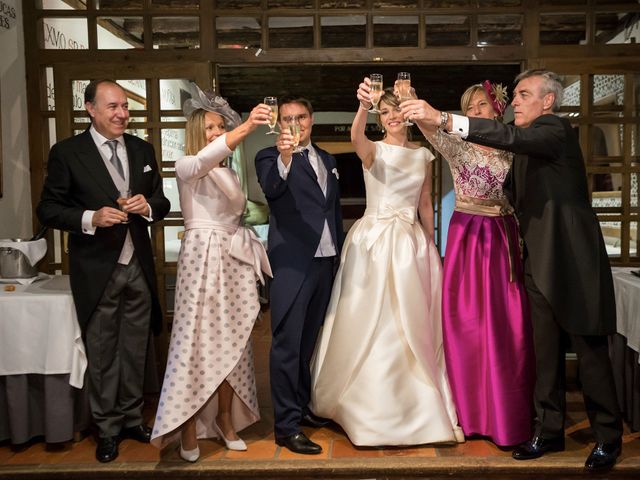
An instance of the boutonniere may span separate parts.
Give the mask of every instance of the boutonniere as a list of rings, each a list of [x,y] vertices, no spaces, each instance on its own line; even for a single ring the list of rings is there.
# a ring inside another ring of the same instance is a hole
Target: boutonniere
[[[335,175],[337,180],[339,180],[339,174],[337,168],[334,167],[331,172],[331,173]]]

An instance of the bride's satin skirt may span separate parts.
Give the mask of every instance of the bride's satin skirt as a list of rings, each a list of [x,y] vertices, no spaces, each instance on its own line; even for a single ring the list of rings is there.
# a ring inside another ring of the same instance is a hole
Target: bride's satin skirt
[[[319,416],[330,418],[342,426],[354,445],[411,445],[439,442],[463,441],[446,375],[441,326],[441,266],[439,254],[418,223],[411,224],[399,218],[392,220],[382,229],[375,216],[366,215],[353,226],[347,237],[324,326],[319,336],[312,362],[312,398],[310,408]]]

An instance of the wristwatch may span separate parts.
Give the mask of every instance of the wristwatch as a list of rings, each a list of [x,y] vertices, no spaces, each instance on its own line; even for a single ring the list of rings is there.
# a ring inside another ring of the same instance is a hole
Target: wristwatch
[[[449,115],[447,112],[443,111],[441,111],[440,116],[440,128],[445,129],[446,129],[447,123],[448,123]]]

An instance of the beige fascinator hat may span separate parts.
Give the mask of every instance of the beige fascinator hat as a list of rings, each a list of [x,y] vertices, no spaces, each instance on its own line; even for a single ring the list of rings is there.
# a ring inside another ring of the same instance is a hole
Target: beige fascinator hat
[[[189,118],[193,112],[200,109],[218,114],[225,119],[225,126],[227,130],[231,130],[238,126],[241,122],[241,118],[239,114],[231,108],[227,101],[212,91],[202,91],[193,81],[190,85],[191,98],[185,101],[183,107],[183,112],[185,117]]]

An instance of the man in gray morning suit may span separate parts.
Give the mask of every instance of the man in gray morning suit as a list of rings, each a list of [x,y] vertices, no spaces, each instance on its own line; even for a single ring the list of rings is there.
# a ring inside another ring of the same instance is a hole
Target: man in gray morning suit
[[[504,185],[504,189],[516,211],[525,245],[525,284],[530,301],[533,326],[537,376],[533,399],[536,412],[535,429],[532,439],[515,448],[512,455],[517,461],[537,458],[548,452],[564,450],[565,392],[565,347],[562,339],[567,334],[578,359],[578,368],[587,412],[596,443],[584,465],[589,472],[612,468],[621,451],[622,424],[608,351],[608,336],[616,331],[615,300],[610,266],[598,220],[590,204],[585,167],[577,137],[569,122],[553,114],[561,105],[563,89],[560,79],[555,73],[544,70],[530,70],[518,75],[512,103],[516,125],[506,125],[490,120],[451,115],[434,109],[424,101],[414,100],[402,104],[402,112],[422,125],[438,126],[471,142],[515,152],[514,160]]]
[[[157,296],[153,256],[147,228],[150,222],[161,220],[168,212],[170,205],[162,190],[162,183],[152,145],[125,133],[129,119],[127,96],[123,88],[111,80],[99,80],[90,82],[85,91],[85,106],[91,118],[92,126],[79,135],[63,140],[52,147],[48,161],[48,173],[37,210],[38,217],[43,225],[69,232],[70,281],[79,323],[82,330],[88,358],[89,397],[92,415],[100,433],[95,457],[103,463],[117,458],[119,440],[123,437],[149,442],[151,432],[142,420],[144,371],[150,324],[156,332],[160,331],[162,316]],[[127,189],[132,194],[119,210],[118,200]]]

